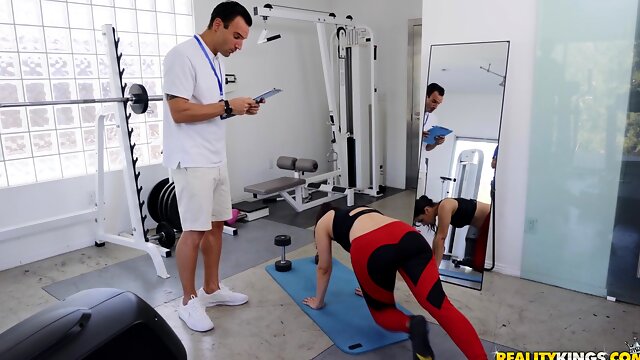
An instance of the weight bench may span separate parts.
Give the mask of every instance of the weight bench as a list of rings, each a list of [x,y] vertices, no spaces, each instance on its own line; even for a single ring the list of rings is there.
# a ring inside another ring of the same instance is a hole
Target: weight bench
[[[347,196],[347,200],[348,206],[353,206],[354,200],[354,190],[349,188],[337,186],[333,186],[334,179],[340,175],[340,171],[336,171],[311,177],[305,179],[300,177],[305,172],[313,172],[317,171],[318,165],[316,161],[311,159],[299,159],[292,157],[280,156],[277,161],[277,167],[281,169],[294,171],[294,177],[282,177],[256,184],[245,186],[244,191],[253,194],[255,198],[262,197],[268,197],[277,194],[281,196],[298,212],[312,208],[326,202],[329,202]],[[313,190],[326,192],[327,196],[312,201],[304,202],[309,189]],[[328,181],[328,184],[323,184],[319,182]],[[293,196],[288,192],[294,191]]]

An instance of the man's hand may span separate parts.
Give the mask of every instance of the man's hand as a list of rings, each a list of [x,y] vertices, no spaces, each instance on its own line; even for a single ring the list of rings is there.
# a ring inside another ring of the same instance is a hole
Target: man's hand
[[[257,113],[260,108],[260,104],[265,103],[265,100],[263,99],[259,99],[259,101],[254,101],[249,108],[246,113],[248,115],[253,115],[257,114]]]
[[[427,131],[423,131],[422,134],[423,139],[428,137],[429,135],[430,134],[428,130]]]
[[[237,115],[242,115],[246,113],[250,110],[252,105],[256,105],[255,100],[249,97],[237,97],[229,100],[229,104],[232,109],[232,114]]]
[[[320,303],[319,300],[315,297],[308,297],[303,300],[303,302],[304,304],[312,308],[317,310],[322,308],[325,305],[324,302]]]
[[[445,142],[445,137],[441,136],[437,136],[435,139],[435,146],[440,145]]]

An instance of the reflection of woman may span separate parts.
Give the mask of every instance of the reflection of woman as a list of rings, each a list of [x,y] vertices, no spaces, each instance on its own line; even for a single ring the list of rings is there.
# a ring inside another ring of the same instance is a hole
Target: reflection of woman
[[[378,325],[390,331],[405,332],[410,334],[415,359],[427,359],[434,357],[429,343],[425,317],[420,315],[411,317],[397,309],[394,297],[394,289],[397,271],[401,275],[416,299],[425,310],[434,317],[456,344],[469,359],[488,359],[476,331],[466,317],[451,304],[444,292],[433,257],[432,249],[420,234],[410,225],[383,215],[376,210],[364,207],[341,209],[325,203],[321,208],[316,219],[315,239],[319,257],[317,272],[317,285],[316,296],[304,298],[303,303],[314,309],[322,309],[330,277],[332,260],[331,249],[333,240],[349,252],[354,272],[361,287],[365,301],[373,318]]]
[[[446,198],[436,203],[425,195],[423,195],[415,201],[414,212],[414,221],[429,227],[435,234],[433,242],[433,248],[437,266],[439,267],[444,251],[444,244],[450,225],[459,228],[470,226],[468,233],[467,240],[464,265],[467,265],[478,271],[482,272],[484,268],[484,257],[486,250],[486,239],[488,235],[490,215],[490,205],[472,199],[456,198]],[[436,217],[438,221],[436,230]]]

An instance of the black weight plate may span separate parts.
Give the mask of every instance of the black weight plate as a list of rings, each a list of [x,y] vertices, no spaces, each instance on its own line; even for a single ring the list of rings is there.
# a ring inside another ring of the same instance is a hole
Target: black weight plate
[[[163,247],[167,249],[172,249],[175,244],[176,240],[176,235],[173,228],[169,224],[165,222],[160,222],[157,226],[156,231],[156,235],[163,234],[158,240],[158,243]]]
[[[161,193],[164,188],[169,182],[169,178],[166,178],[159,181],[151,190],[148,195],[146,204],[148,212],[151,218],[157,223],[161,223],[160,215],[158,212],[158,205],[160,198]]]
[[[175,189],[174,189],[169,200],[167,216],[167,220],[172,227],[178,231],[182,231],[181,221],[180,216],[179,210],[177,202],[177,195]]]
[[[285,259],[283,263],[281,260],[277,260],[275,263],[275,270],[279,272],[287,272],[291,270],[292,269],[292,265],[291,261]]]
[[[157,205],[157,211],[158,217],[160,221],[158,222],[166,221],[166,216],[164,210],[164,203],[167,196],[167,194],[171,187],[172,183],[168,183],[163,189],[159,197]]]
[[[163,221],[168,222],[169,216],[168,218],[169,212],[169,202],[172,195],[175,191],[175,187],[174,183],[170,183],[167,192],[166,191],[164,198],[161,200],[163,201],[161,205],[162,207]]]
[[[276,235],[274,239],[274,245],[282,247],[291,245],[291,237],[288,235]]]
[[[146,89],[143,85],[139,84],[133,84],[129,90],[129,94],[133,99],[130,104],[131,108],[131,111],[137,114],[141,114],[146,113],[148,109],[149,99],[148,94]]]

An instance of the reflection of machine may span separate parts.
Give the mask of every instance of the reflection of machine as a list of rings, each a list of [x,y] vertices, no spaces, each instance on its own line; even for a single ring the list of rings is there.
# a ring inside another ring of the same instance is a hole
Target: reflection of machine
[[[502,78],[502,81],[497,85],[503,87],[505,86],[506,79],[505,75],[500,74],[495,72],[491,70],[491,64],[490,62],[487,68],[480,66],[480,70],[481,69],[487,72],[498,76]]]
[[[476,199],[478,194],[483,164],[483,151],[476,149],[472,149],[461,152],[456,163],[456,180],[453,184],[452,197],[458,197],[470,199]],[[472,249],[465,250],[465,244],[464,240],[467,233],[467,228],[460,229],[456,232],[456,228],[452,228],[448,241],[447,252],[451,254],[464,254]]]
[[[475,249],[475,239],[478,235],[478,229],[467,227],[459,229],[452,227],[448,241],[448,246],[445,242],[446,251],[439,269],[441,277],[444,281],[479,290],[482,290],[482,272],[476,271],[468,265]],[[455,178],[441,177],[443,186],[442,191],[443,197],[464,198],[473,199],[477,198],[482,170],[484,156],[482,151],[477,149],[471,149],[460,152],[456,162]]]

